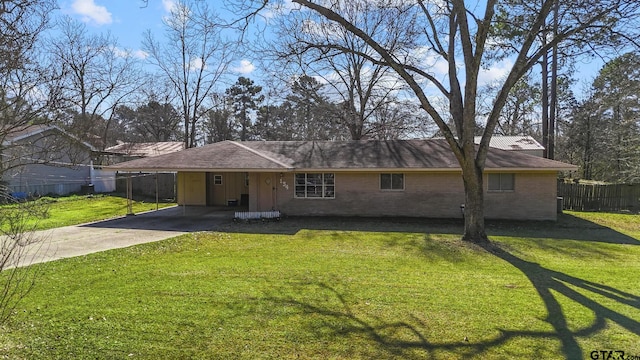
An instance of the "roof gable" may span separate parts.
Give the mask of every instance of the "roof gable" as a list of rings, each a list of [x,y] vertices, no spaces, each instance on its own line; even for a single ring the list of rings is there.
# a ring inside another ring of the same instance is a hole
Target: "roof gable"
[[[69,133],[55,125],[49,125],[40,124],[36,125],[29,125],[15,129],[9,132],[5,138],[5,142],[13,143],[36,136],[43,137],[45,133],[50,132],[56,133],[74,141],[92,151],[96,151],[96,149],[91,145],[81,140],[72,134]]]
[[[26,138],[40,134],[48,130],[54,129],[49,126],[38,124],[40,125],[27,125],[10,129],[4,130],[8,132],[7,133],[5,140],[11,142],[19,141]]]

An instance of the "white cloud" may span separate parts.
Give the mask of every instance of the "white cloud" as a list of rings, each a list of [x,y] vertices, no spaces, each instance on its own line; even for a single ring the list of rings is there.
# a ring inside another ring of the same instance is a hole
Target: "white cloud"
[[[196,57],[191,60],[189,64],[189,69],[192,70],[199,70],[203,68],[204,64],[203,59],[200,57]]]
[[[162,0],[162,6],[165,12],[165,13],[162,17],[163,21],[170,24],[181,24],[187,22],[189,16],[191,12],[190,8],[188,7],[186,3],[179,3],[173,0]]]
[[[481,69],[478,79],[478,83],[480,86],[492,83],[499,80],[503,80],[510,72],[513,66],[513,60],[507,59],[494,64],[487,69]]]
[[[240,62],[239,66],[234,67],[232,71],[242,74],[247,74],[251,73],[255,70],[255,66],[248,60],[244,59]]]
[[[111,50],[116,57],[123,58],[129,57],[130,54],[129,51],[116,47],[112,47]]]
[[[171,0],[162,0],[162,4],[165,11],[165,12],[170,13],[175,9],[177,5],[175,1]]]
[[[299,10],[302,8],[301,5],[296,4],[291,1],[293,0],[285,0],[281,2],[270,2],[260,13],[263,18],[267,20],[271,19],[277,16],[287,15],[286,14],[293,10]]]
[[[97,25],[103,25],[112,23],[112,15],[105,6],[98,5],[92,0],[74,0],[71,6],[72,11],[76,14],[81,15],[82,21],[88,23],[93,23]]]
[[[119,57],[120,58],[129,58],[131,57],[141,59],[145,59],[148,57],[148,53],[144,51],[139,49],[137,50],[123,49],[118,47],[114,47],[111,49],[115,56]]]
[[[448,70],[449,64],[442,56],[437,53],[432,49],[428,47],[418,47],[411,53],[411,57],[415,63],[433,75],[437,78],[443,78],[448,75]]]
[[[138,49],[139,50],[134,50],[132,53],[133,56],[140,59],[146,59],[149,55],[148,53],[142,50]]]
[[[413,61],[442,83],[446,87],[448,87],[449,63],[438,54],[426,47],[416,49],[411,55]],[[498,62],[492,63],[480,69],[478,76],[478,85],[481,86],[504,80],[511,70],[514,64],[512,59],[505,59]],[[465,78],[465,71],[462,59],[458,57],[457,62],[458,79],[463,82]],[[430,89],[435,90],[435,86],[426,80],[423,84]]]

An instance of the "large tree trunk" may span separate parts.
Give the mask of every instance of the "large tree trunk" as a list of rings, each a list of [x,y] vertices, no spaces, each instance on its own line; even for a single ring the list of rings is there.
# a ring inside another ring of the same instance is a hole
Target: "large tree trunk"
[[[475,160],[466,160],[463,165],[463,179],[465,191],[464,226],[464,232],[462,240],[477,243],[485,243],[489,242],[488,238],[485,231],[484,210],[484,199],[483,172],[482,168],[475,165]]]

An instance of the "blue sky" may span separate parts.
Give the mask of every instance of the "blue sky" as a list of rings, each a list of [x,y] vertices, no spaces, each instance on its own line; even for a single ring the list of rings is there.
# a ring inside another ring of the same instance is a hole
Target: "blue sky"
[[[163,26],[162,21],[163,17],[168,15],[173,5],[173,0],[149,0],[146,6],[142,0],[58,0],[60,15],[67,15],[86,24],[88,31],[99,33],[110,32],[117,40],[120,47],[130,51],[139,58],[144,58],[145,54],[140,50],[142,35],[146,30],[150,30],[159,40],[163,35]],[[240,59],[232,67],[235,73],[245,76],[249,76],[256,69],[249,59]],[[219,1],[214,0],[210,3],[215,6]]]
[[[143,8],[143,2],[135,0],[59,0],[60,13],[70,16],[85,23],[90,31],[103,32],[110,31],[122,46],[133,50],[139,49],[140,45],[141,34],[148,29],[161,31],[162,19],[168,12],[170,2],[164,1],[150,0],[148,6]]]
[[[140,50],[142,35],[148,29],[152,31],[157,38],[161,38],[163,34],[162,18],[168,14],[173,4],[173,0],[148,0],[146,7],[142,0],[59,0],[60,14],[67,15],[85,23],[89,31],[102,32],[110,32],[118,41],[120,47],[130,51],[139,58],[144,58],[145,54]],[[576,64],[580,72],[575,76],[581,82],[574,87],[577,96],[582,91],[584,83],[590,83],[603,64],[595,58],[593,64],[580,61]],[[261,77],[251,59],[239,59],[231,68],[236,75],[257,78]],[[504,75],[512,64],[508,63],[498,64],[484,73],[488,81]],[[208,0],[214,7],[222,1],[216,0]]]

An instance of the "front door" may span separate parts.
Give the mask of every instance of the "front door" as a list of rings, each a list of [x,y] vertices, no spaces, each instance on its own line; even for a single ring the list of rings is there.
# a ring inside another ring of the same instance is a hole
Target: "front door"
[[[220,173],[214,173],[208,172],[206,181],[207,195],[206,193],[207,201],[207,206],[221,206],[226,205],[226,193],[225,189],[226,183],[224,174]]]
[[[258,176],[258,211],[268,211],[274,209],[275,205],[275,177],[273,173],[259,173]]]

